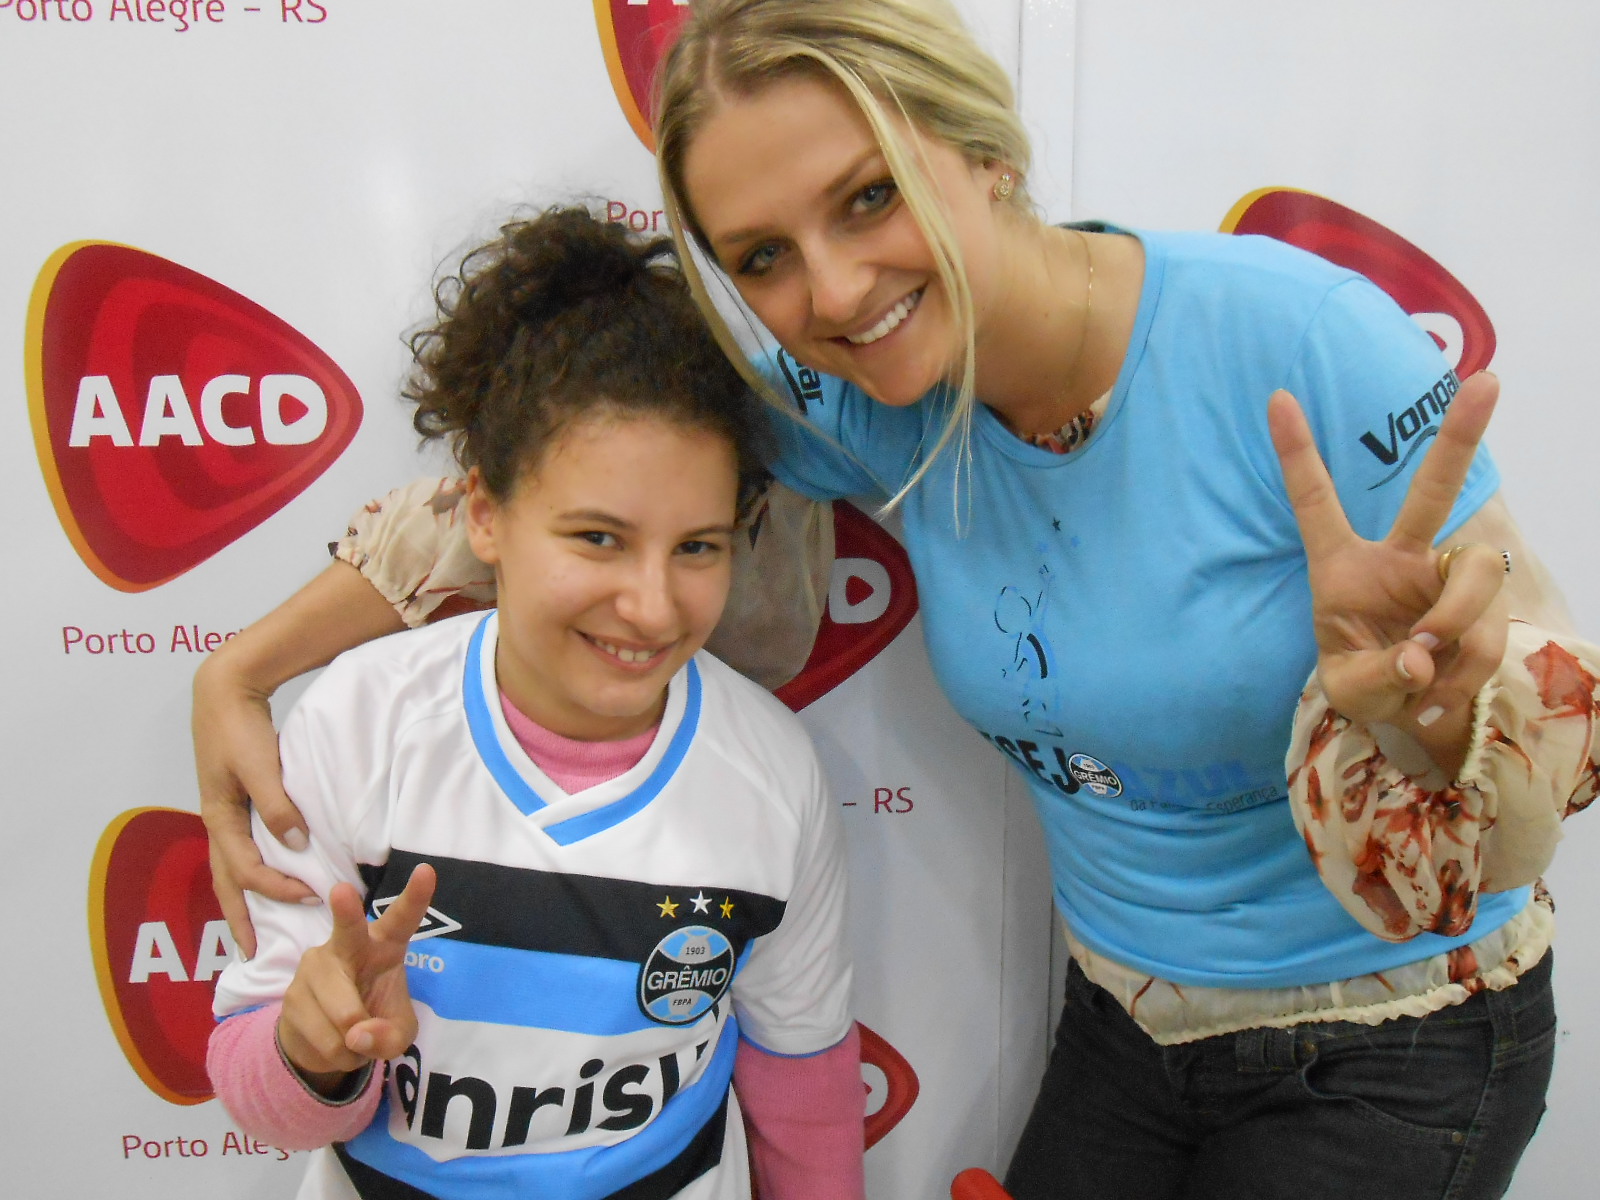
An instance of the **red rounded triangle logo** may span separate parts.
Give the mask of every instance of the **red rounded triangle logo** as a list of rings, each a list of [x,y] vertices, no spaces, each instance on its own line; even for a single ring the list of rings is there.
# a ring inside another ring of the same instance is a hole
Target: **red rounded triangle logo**
[[[645,148],[654,153],[652,99],[656,70],[689,13],[688,0],[594,0],[596,20],[613,89],[622,111]]]
[[[360,424],[363,407],[354,385],[330,358],[287,323],[238,293],[185,267],[130,246],[83,241],[58,250],[40,273],[30,305],[26,354],[30,413],[39,461],[61,524],[86,565],[108,585],[129,593],[154,588],[197,565],[269,517],[316,479],[349,444]]]
[[[192,1105],[209,1100],[214,1093],[205,1068],[206,1047],[214,1022],[211,1009],[216,978],[233,955],[234,946],[211,888],[206,831],[197,813],[145,807],[122,814],[103,833],[91,868],[89,918],[92,953],[106,1015],[131,1066],[154,1093],[175,1104]]]
[[[1486,312],[1465,286],[1438,262],[1395,232],[1358,212],[1323,196],[1287,188],[1265,188],[1248,194],[1235,204],[1221,225],[1222,232],[1266,235],[1299,247],[1366,276],[1428,330],[1463,379],[1488,365],[1495,351],[1496,337]]]
[[[876,1089],[868,1082],[870,1112],[866,1115],[864,1133],[865,1147],[869,1149],[884,1138],[904,1117],[914,1104],[920,1092],[920,1083],[914,1069],[899,1051],[878,1033],[864,1025],[858,1023],[863,1068],[874,1068],[883,1075],[883,1087],[875,1107],[871,1098]]]
[[[897,637],[917,611],[918,597],[909,559],[899,541],[849,502],[834,503],[835,555],[829,599],[810,656],[799,675],[773,694],[797,712],[839,685],[873,659]]]

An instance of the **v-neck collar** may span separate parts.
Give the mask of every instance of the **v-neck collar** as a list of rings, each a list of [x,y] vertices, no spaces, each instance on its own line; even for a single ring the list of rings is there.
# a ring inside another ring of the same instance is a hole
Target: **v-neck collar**
[[[469,731],[481,761],[512,804],[559,845],[569,845],[604,831],[643,811],[675,775],[697,731],[701,706],[702,684],[699,668],[692,658],[669,682],[664,713],[654,741],[640,762],[616,778],[572,795],[565,792],[528,758],[509,729],[499,705],[494,659],[499,613],[491,611],[476,627],[468,644],[463,675],[463,699]]]

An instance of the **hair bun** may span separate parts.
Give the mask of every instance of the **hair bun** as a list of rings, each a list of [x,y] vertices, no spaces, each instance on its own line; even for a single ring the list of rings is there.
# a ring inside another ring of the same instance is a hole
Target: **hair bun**
[[[657,263],[675,261],[670,240],[663,237],[639,242],[621,224],[599,221],[582,209],[556,208],[534,220],[505,226],[506,254],[500,268],[516,281],[510,296],[511,305],[522,324],[541,326],[591,301],[615,298],[639,283]]]

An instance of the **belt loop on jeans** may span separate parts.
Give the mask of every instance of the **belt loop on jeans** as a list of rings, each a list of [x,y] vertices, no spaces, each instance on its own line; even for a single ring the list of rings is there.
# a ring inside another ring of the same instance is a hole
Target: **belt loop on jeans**
[[[1242,1073],[1261,1073],[1268,1069],[1266,1055],[1265,1036],[1268,1031],[1261,1028],[1249,1028],[1233,1034],[1235,1041],[1235,1060],[1237,1069]]]
[[[1525,1036],[1522,1027],[1525,1011],[1539,1004],[1551,989],[1551,966],[1553,951],[1547,950],[1541,961],[1521,976],[1512,987],[1498,991],[1490,990],[1480,994],[1496,1032],[1496,1037],[1519,1041]]]
[[[1299,1069],[1299,1064],[1294,1059],[1294,1029],[1243,1029],[1234,1034],[1234,1064],[1240,1074],[1251,1075],[1281,1074]]]
[[[1236,1068],[1242,1073],[1253,1074],[1276,1073],[1290,1073],[1299,1069],[1296,1053],[1296,1033],[1295,1029],[1251,1028],[1234,1033]]]

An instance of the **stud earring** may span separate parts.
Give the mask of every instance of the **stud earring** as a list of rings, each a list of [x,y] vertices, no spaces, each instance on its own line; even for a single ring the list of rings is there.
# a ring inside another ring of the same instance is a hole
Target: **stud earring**
[[[1015,188],[1013,175],[1009,172],[1002,172],[995,181],[992,187],[992,194],[995,200],[1002,202],[1009,200],[1014,193]]]

